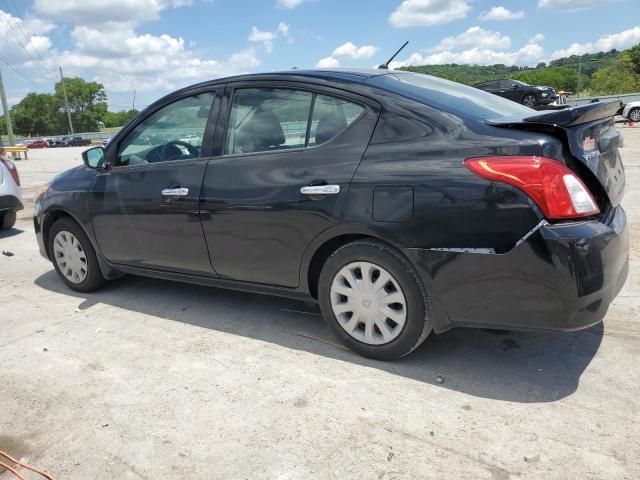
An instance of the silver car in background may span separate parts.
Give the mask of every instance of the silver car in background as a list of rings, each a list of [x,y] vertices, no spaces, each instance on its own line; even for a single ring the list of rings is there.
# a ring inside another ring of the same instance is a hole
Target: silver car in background
[[[622,112],[622,117],[632,122],[640,122],[640,101],[633,101],[635,102],[630,102],[626,104]]]
[[[16,221],[16,212],[23,209],[22,198],[20,192],[20,181],[17,169],[12,160],[10,160],[4,149],[0,146],[0,229],[8,229],[13,227]]]

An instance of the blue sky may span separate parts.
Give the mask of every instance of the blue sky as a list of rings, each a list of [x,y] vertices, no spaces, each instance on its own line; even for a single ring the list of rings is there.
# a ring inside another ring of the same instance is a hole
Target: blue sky
[[[406,40],[411,41],[394,66],[430,63],[454,63],[532,65],[568,54],[626,48],[640,41],[640,0],[213,0],[0,0],[0,63],[11,103],[17,103],[28,91],[52,91],[59,65],[67,76],[79,76],[104,83],[112,110],[128,109],[136,89],[136,105],[141,107],[177,88],[210,78],[247,72],[316,67],[369,67],[383,62]]]

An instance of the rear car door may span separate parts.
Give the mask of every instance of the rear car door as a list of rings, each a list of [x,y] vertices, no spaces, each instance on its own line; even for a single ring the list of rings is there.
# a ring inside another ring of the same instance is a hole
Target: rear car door
[[[301,260],[306,248],[317,235],[340,222],[342,209],[352,177],[368,144],[378,118],[379,107],[376,102],[345,91],[295,82],[247,82],[229,85],[220,117],[225,127],[215,139],[221,155],[209,161],[203,186],[201,202],[203,227],[213,266],[220,277],[241,281],[290,287],[298,286]]]
[[[108,168],[97,175],[92,188],[91,203],[94,230],[101,252],[110,263],[184,273],[213,275],[199,217],[199,197],[207,162],[210,156],[220,100],[214,90],[210,88],[183,94],[156,108],[107,148]]]

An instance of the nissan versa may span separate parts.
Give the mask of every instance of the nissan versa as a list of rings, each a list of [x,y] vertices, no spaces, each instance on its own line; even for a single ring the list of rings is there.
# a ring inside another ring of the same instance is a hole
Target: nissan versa
[[[34,221],[41,253],[51,261],[63,281],[74,290],[90,292],[119,275],[127,273],[317,301],[334,334],[356,353],[382,360],[398,358],[416,349],[432,331],[441,332],[457,326],[521,329],[575,330],[599,323],[627,277],[629,245],[625,214],[620,204],[626,182],[619,152],[622,140],[612,121],[617,105],[602,102],[545,114],[471,87],[420,74],[381,70],[296,71],[242,76],[203,83],[175,92],[148,107],[105,146],[84,151],[84,164],[58,175],[37,197]]]

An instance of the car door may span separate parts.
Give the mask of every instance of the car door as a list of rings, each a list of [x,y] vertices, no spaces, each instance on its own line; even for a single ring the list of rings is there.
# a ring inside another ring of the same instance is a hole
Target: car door
[[[296,83],[277,82],[265,83],[249,82],[229,85],[220,117],[225,126],[215,138],[221,155],[208,162],[201,198],[202,223],[213,266],[220,277],[241,281],[290,287],[298,286],[301,260],[305,249],[318,234],[340,222],[342,209],[352,177],[368,144],[379,114],[377,102],[342,91]]]
[[[92,187],[91,204],[94,231],[101,251],[107,260],[115,264],[193,274],[214,275],[200,223],[199,208],[199,197],[208,157],[210,157],[219,104],[215,89],[205,89],[184,94],[161,104],[108,145],[106,157],[108,165],[106,170],[98,173]]]
[[[500,96],[514,101],[518,101],[521,94],[521,92],[518,84],[513,82],[512,80],[500,80]]]

